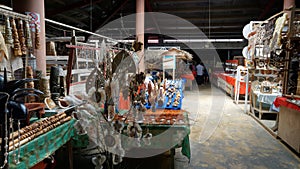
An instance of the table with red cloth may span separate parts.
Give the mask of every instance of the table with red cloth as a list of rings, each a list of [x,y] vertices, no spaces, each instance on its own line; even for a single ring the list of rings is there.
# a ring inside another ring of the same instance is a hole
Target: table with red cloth
[[[193,88],[193,82],[192,82],[195,78],[193,74],[192,73],[190,74],[185,74],[181,75],[181,76],[182,79],[186,79],[186,83],[185,85],[187,88],[188,86],[191,91]]]
[[[213,77],[216,78],[220,78],[224,80],[225,82],[226,80],[226,83],[232,86],[233,86],[233,90],[235,91],[235,86],[236,78],[228,74],[224,73],[213,73]],[[246,83],[244,82],[240,82],[240,94],[245,94],[246,92]],[[250,92],[250,85],[249,83],[248,92]]]
[[[300,114],[300,107],[292,103],[288,102],[286,97],[277,97],[274,102],[275,103],[273,103],[275,107],[279,107],[282,106],[292,109],[299,111]]]
[[[292,103],[288,102],[286,97],[277,97],[273,104],[277,107],[280,107],[279,115],[278,130],[278,137],[279,137],[297,152],[300,153],[300,107]]]

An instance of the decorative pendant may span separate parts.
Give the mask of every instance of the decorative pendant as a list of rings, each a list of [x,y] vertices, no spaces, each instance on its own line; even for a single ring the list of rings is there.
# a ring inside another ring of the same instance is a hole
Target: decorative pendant
[[[149,132],[149,128],[146,129],[146,133],[143,137],[143,140],[146,146],[147,144],[148,146],[152,144],[151,143],[152,133]]]
[[[40,49],[40,31],[39,24],[35,23],[36,34],[35,35],[35,47],[36,49]]]
[[[2,104],[0,105],[1,109],[0,109],[2,114],[3,112],[4,116],[4,120],[2,120],[2,123],[7,125],[4,125],[4,131],[2,128],[2,130],[5,134],[4,133],[4,138],[1,139],[2,143],[1,147],[5,149],[0,151],[3,153],[1,153],[4,157],[5,158],[0,161],[3,161],[3,164],[0,164],[3,166],[0,166],[1,169],[5,167],[6,166],[8,162],[9,142],[9,131],[7,123],[8,123],[8,112],[7,105],[9,97],[8,93],[0,92],[0,100]]]
[[[5,42],[10,45],[14,44],[13,43],[12,30],[11,25],[9,19],[9,17],[6,17],[5,32]]]
[[[22,54],[20,43],[18,33],[16,26],[15,20],[13,18],[11,19],[12,33],[13,37],[14,49],[14,55],[17,56],[21,56]]]
[[[25,40],[26,41],[24,34],[23,26],[23,22],[20,18],[19,20],[19,27],[18,31],[20,44],[21,48],[22,55],[26,55],[27,53],[27,49],[26,44]]]
[[[25,25],[26,39],[26,44],[29,50],[33,47],[32,44],[31,30],[30,29],[29,22],[27,21],[25,21]]]

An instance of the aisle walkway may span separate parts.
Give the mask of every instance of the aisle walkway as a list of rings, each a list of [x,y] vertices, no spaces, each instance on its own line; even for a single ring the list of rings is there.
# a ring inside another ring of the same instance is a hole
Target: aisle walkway
[[[300,169],[300,159],[288,149],[278,140],[273,137],[250,116],[243,113],[243,106],[234,104],[231,98],[222,94],[217,88],[203,87],[199,91],[185,91],[184,106],[182,108],[190,112],[191,128],[191,132],[190,139],[191,143],[192,157],[190,163],[179,153],[176,153],[175,165],[177,169],[187,168],[196,169],[209,169],[213,168],[222,169],[285,169]],[[207,118],[209,118],[208,125],[204,126]],[[223,99],[225,104],[221,104]],[[210,135],[211,131],[214,131],[212,135]],[[218,119],[221,117],[220,122]]]

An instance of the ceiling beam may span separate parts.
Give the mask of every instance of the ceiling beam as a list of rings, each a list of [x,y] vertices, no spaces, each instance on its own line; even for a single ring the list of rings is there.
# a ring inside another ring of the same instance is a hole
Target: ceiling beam
[[[218,21],[223,21],[221,22],[228,21],[229,23],[229,20],[232,21],[246,20],[257,19],[255,18],[250,16],[244,15],[221,15],[217,16],[211,16],[210,20],[213,22]],[[180,17],[191,22],[198,21],[203,21],[208,22],[209,18],[208,17],[204,17],[198,16],[200,17]],[[157,18],[158,24],[159,22],[168,23],[177,23],[179,22],[175,20],[171,20],[163,18]],[[179,23],[180,25],[180,22]]]
[[[245,11],[243,12],[256,11],[254,12],[260,11],[259,7],[257,6],[211,6],[210,12],[232,12]],[[159,9],[159,7],[154,11],[158,12],[171,13],[184,13],[189,12],[189,13],[193,12],[202,13],[208,13],[209,8],[205,6],[197,7],[188,7],[182,6],[181,8],[176,7],[176,8],[163,9]]]
[[[153,12],[152,5],[150,4],[150,0],[146,0],[146,6],[147,12]],[[160,33],[160,29],[155,18],[154,18],[152,14],[149,15],[151,15],[151,19],[153,22],[158,32]]]
[[[221,35],[212,35],[211,33],[210,38],[213,39],[230,39],[234,38],[238,39],[239,38],[243,38],[243,35],[241,34]],[[194,35],[184,35],[180,34],[182,35],[176,35],[176,38],[181,39],[190,39],[194,38]],[[111,34],[113,35],[111,36],[109,36],[113,39],[121,40],[125,38],[124,36],[116,35]],[[201,38],[205,39],[209,37],[205,35],[206,36],[199,36],[196,38]],[[175,36],[174,34],[173,36]]]
[[[266,19],[265,18],[265,17],[269,11],[270,11],[273,6],[275,2],[275,0],[269,0],[269,1],[266,6],[265,8],[258,18],[258,20]]]
[[[93,30],[95,31],[97,30],[109,22],[111,18],[115,16],[127,3],[130,0],[120,0],[118,4],[108,12],[107,16],[104,21],[99,24],[99,26],[95,26],[96,29]]]
[[[66,3],[61,0],[53,0],[53,1],[62,5],[66,5],[64,4]]]
[[[188,2],[192,3],[195,2],[209,2],[209,0],[151,0],[154,2],[185,2],[183,3]]]
[[[95,0],[91,2],[86,0],[82,0],[84,1],[81,1],[71,4],[63,6],[63,7],[52,10],[47,11],[46,9],[46,17],[50,17],[54,15],[62,13],[68,11],[78,8],[82,8],[98,3],[102,2],[104,0]]]
[[[73,22],[73,24],[69,24],[75,26],[74,23],[76,23],[82,26],[79,27],[83,28],[81,27],[85,27],[89,26],[85,23],[75,18],[71,17],[61,14],[58,15],[61,16],[61,17],[67,19],[62,21],[63,22],[67,21],[65,20]],[[77,25],[76,27],[78,27]]]
[[[194,27],[181,26],[175,25],[177,26],[172,26],[172,27],[164,25],[164,26],[161,25],[158,27],[152,25],[150,26],[146,26],[145,29],[146,31],[159,30],[157,29],[163,30],[167,30],[184,31],[188,31],[186,32],[192,31],[196,31],[200,29],[204,30],[209,29],[213,30],[218,29],[226,30],[227,29],[234,29],[243,30],[241,29],[245,26],[240,24],[241,25],[223,25],[225,26],[220,25],[214,26],[215,25],[207,26],[198,26],[200,27],[192,26]],[[121,29],[125,29],[120,27],[116,27],[114,28],[107,28],[103,31],[117,31],[118,33]],[[136,28],[134,27],[129,27],[125,28],[127,31],[132,30],[130,31],[135,31]]]
[[[205,49],[242,49],[248,44],[245,42],[234,43],[222,42],[215,42],[217,43],[212,42],[212,43],[180,43],[173,44],[173,45],[177,45],[176,44],[181,46],[181,49],[202,49],[200,50]]]

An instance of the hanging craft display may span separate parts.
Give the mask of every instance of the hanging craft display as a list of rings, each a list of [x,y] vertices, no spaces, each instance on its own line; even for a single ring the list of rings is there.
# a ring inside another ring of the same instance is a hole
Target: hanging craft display
[[[5,40],[6,44],[12,45],[13,43],[12,30],[10,22],[9,17],[6,17],[5,26]]]
[[[283,15],[276,20],[275,27],[273,34],[273,36],[270,41],[271,41],[270,45],[270,49],[274,51],[275,50],[282,47],[281,40],[282,38],[281,33],[283,28],[286,23],[287,19],[287,13],[284,13]]]
[[[28,21],[25,21],[25,31],[26,35],[25,33],[26,41],[26,45],[29,50],[32,49],[33,45],[32,46],[32,41],[31,32],[30,28],[29,23]]]
[[[26,55],[27,53],[26,41],[24,33],[23,20],[19,19],[18,22],[19,26],[18,24],[18,32],[20,44],[22,55]]]
[[[7,165],[8,161],[9,145],[8,147],[9,141],[9,133],[8,124],[8,113],[7,104],[9,99],[9,95],[7,93],[1,92],[0,93],[0,97],[1,105],[0,103],[1,110],[1,116],[5,117],[2,119],[1,120],[1,124],[5,126],[1,129],[2,136],[1,143],[1,154],[3,158],[1,160],[2,164],[1,162],[0,166],[1,164],[1,168],[3,168]]]
[[[14,49],[14,55],[17,56],[21,56],[22,54],[21,47],[20,43],[17,29],[15,19],[13,18],[11,19],[12,33],[13,37]]]
[[[9,58],[8,50],[3,37],[2,33],[0,31],[0,60],[1,62],[4,57],[7,61]]]
[[[35,49],[40,49],[40,25],[37,23],[35,23]]]

